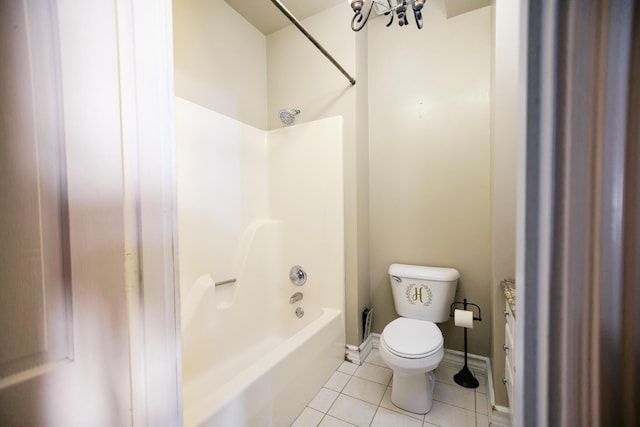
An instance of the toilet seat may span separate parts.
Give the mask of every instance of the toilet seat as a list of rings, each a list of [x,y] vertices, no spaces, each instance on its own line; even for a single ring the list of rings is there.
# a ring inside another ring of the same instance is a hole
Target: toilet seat
[[[381,342],[389,352],[399,357],[414,359],[424,358],[436,353],[442,348],[444,340],[441,332],[435,323],[426,321],[400,317],[388,324],[384,329],[381,335]]]

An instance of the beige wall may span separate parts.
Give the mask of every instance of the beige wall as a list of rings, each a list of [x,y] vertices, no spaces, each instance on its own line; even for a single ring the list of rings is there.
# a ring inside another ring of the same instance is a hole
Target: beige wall
[[[492,266],[493,342],[491,354],[493,378],[496,404],[508,406],[506,390],[501,381],[504,375],[504,320],[505,299],[499,282],[505,278],[515,278],[515,258],[517,158],[517,143],[520,129],[518,96],[520,81],[519,75],[520,41],[520,0],[496,0],[494,6],[494,53],[493,98],[493,118],[492,122],[494,167],[492,183],[493,219],[493,262]]]
[[[344,2],[302,21],[303,25],[350,74],[361,80],[354,87],[311,43],[297,28],[290,26],[267,36],[268,80],[268,121],[270,129],[282,126],[278,118],[278,110],[285,108],[296,108],[302,110],[295,122],[300,123],[338,115],[344,117],[344,158],[346,289],[345,308],[347,344],[360,345],[362,335],[360,313],[369,304],[368,233],[368,159],[366,129],[366,56],[357,53],[357,46],[366,46],[365,35],[352,33],[347,21],[352,13],[348,4]]]
[[[387,273],[389,265],[394,262],[423,265],[453,267],[461,272],[456,299],[466,298],[482,307],[483,318],[469,334],[469,352],[489,356],[491,347],[491,199],[490,89],[491,55],[491,15],[489,6],[447,20],[442,1],[431,1],[425,5],[423,29],[393,27],[387,28],[378,20],[369,24],[370,217],[371,299],[374,310],[373,330],[380,333],[384,326],[396,317]],[[450,321],[442,325],[446,348],[462,350],[463,332]]]
[[[260,129],[267,129],[266,39],[264,35],[257,30],[222,0],[173,0],[175,95]]]

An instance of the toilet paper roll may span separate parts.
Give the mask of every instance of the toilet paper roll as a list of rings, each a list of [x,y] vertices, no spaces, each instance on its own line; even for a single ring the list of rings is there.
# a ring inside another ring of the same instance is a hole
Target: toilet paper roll
[[[473,311],[454,309],[454,322],[456,326],[467,328],[473,328]]]

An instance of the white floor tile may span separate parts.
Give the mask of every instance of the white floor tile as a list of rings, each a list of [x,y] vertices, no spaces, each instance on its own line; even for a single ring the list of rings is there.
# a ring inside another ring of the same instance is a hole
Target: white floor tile
[[[344,361],[338,369],[338,371],[345,373],[349,375],[353,375],[356,370],[357,370],[359,366],[353,363],[346,361]]]
[[[368,427],[372,420],[376,411],[377,406],[346,395],[340,395],[336,400],[327,414],[334,417],[361,427]]]
[[[476,409],[475,409],[478,414],[487,415],[488,415],[488,402],[486,394],[475,393],[476,405]]]
[[[344,388],[342,392],[344,394],[367,402],[378,406],[380,403],[387,387],[384,385],[353,376]]]
[[[487,387],[487,381],[485,375],[477,374],[475,376],[479,383],[479,387],[477,389],[476,387],[476,392],[484,394],[488,394]]]
[[[327,388],[322,388],[311,401],[308,406],[323,413],[326,413],[339,395],[338,391],[331,390]]]
[[[355,425],[330,416],[326,415],[322,420],[320,424],[319,423],[319,427],[352,427]]]
[[[324,387],[333,390],[340,392],[344,387],[351,377],[351,376],[341,372],[335,372],[332,376],[327,382]]]
[[[472,389],[468,389],[457,385],[452,385],[437,382],[434,391],[434,400],[456,406],[469,410],[475,411],[475,393]]]
[[[436,381],[452,385],[457,385],[453,379],[454,375],[458,373],[460,369],[455,369],[450,367],[444,366],[440,366],[435,369]]]
[[[461,370],[447,366],[439,366],[435,371],[437,381],[456,386],[458,386],[453,377]],[[486,383],[485,376],[474,371],[472,371],[475,377],[479,383],[479,387],[474,389],[469,389],[480,393],[487,394],[486,387]]]
[[[372,427],[489,427],[489,416],[487,380],[483,372],[473,372],[479,383],[479,387],[475,389],[467,389],[456,384],[452,377],[461,369],[450,365],[439,366],[436,370],[436,384],[432,409],[426,415],[410,413],[397,407],[390,401],[392,372],[382,360],[378,349],[373,349],[363,365],[359,366],[345,361],[332,376],[296,420],[291,427],[351,427],[355,426]]]
[[[376,382],[384,385],[388,385],[392,375],[392,370],[388,368],[369,363],[365,363],[356,369],[354,376]]]
[[[323,413],[307,407],[298,417],[295,421],[290,427],[314,427],[318,426],[324,415]]]
[[[381,407],[403,414],[419,420],[424,420],[424,414],[418,414],[403,410],[403,409],[399,408],[393,404],[391,400],[391,396],[392,388],[388,387],[386,391],[380,404]]]
[[[388,368],[387,364],[383,361],[381,357],[378,349],[372,349],[370,353],[365,360],[366,363],[369,363]]]
[[[371,427],[387,427],[391,426],[396,427],[422,427],[422,421],[416,419],[381,407],[377,411],[371,424]]]
[[[475,412],[463,409],[459,407],[446,404],[438,401],[434,401],[431,409],[425,416],[425,422],[437,425],[443,427],[475,427]]]

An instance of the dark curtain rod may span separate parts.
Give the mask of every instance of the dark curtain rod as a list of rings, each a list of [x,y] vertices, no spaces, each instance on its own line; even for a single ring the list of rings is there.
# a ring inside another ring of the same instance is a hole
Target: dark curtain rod
[[[291,13],[279,0],[271,0],[274,5],[306,36],[324,55],[349,81],[351,85],[356,85],[356,80],[352,76],[348,74],[345,70],[326,50],[306,29]]]

